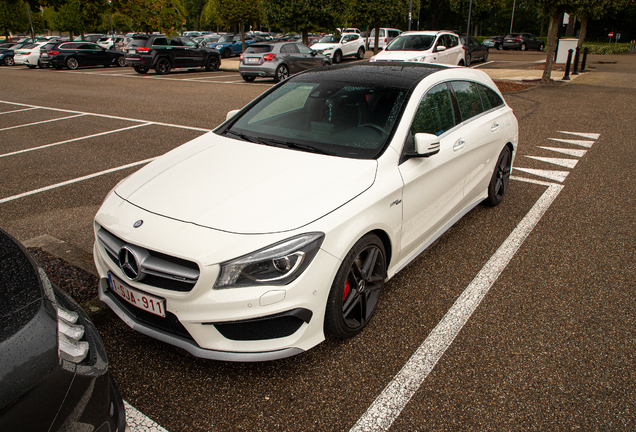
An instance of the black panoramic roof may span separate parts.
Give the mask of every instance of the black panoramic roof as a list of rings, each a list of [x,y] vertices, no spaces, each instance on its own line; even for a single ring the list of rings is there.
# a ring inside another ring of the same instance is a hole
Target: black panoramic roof
[[[314,82],[323,80],[349,82],[353,85],[357,84],[366,86],[373,85],[394,88],[409,89],[429,75],[449,68],[448,66],[431,64],[423,64],[411,62],[382,62],[357,63],[345,65],[332,66],[325,68],[313,69],[295,76],[294,80]]]

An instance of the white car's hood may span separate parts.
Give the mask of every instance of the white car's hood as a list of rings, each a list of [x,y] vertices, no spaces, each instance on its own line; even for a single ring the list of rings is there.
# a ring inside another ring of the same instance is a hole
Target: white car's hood
[[[427,51],[386,51],[386,50],[379,53],[375,56],[375,60],[378,61],[398,60],[405,61],[409,61],[413,59],[418,59],[424,57],[431,52]]]
[[[231,139],[209,133],[172,151],[146,166],[118,186],[115,193],[133,204],[150,212],[174,219],[228,232],[250,234],[269,233],[293,230],[313,222],[361,194],[372,185],[375,179],[377,164],[376,160],[362,160],[342,158],[273,147]]]

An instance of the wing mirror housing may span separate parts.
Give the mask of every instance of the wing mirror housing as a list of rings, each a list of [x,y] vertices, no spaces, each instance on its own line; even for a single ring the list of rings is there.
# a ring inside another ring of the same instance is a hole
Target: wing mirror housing
[[[232,110],[227,113],[226,117],[226,121],[228,120],[237,114],[240,110],[238,109],[234,110]]]
[[[423,157],[429,157],[439,153],[440,149],[440,141],[439,137],[433,134],[423,133],[419,133],[414,136],[415,152],[416,154],[412,156]]]
[[[436,47],[435,51],[437,52],[441,52],[446,50],[446,47],[444,46],[440,46]]]

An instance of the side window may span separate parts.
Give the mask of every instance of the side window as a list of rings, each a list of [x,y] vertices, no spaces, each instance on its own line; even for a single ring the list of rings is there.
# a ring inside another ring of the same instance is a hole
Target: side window
[[[295,44],[291,43],[293,44],[287,44],[281,48],[284,48],[285,48],[285,51],[282,50],[284,49],[281,49],[281,52],[292,53],[298,53],[298,51]]]
[[[174,38],[169,41],[171,46],[183,46],[183,43],[178,39]]]
[[[445,35],[445,40],[447,44],[447,48],[455,47],[459,45],[459,41],[457,37],[452,35]]]
[[[158,46],[165,46],[169,45],[168,40],[168,39],[164,37],[162,37],[154,39],[153,44],[153,45]]]
[[[434,87],[428,91],[420,103],[411,127],[411,132],[413,136],[418,133],[427,133],[439,136],[450,129],[455,126],[455,121],[451,98],[446,82]]]
[[[389,30],[389,37],[393,38],[399,36],[399,32],[394,30]]]
[[[298,49],[300,53],[305,54],[310,54],[314,51],[313,50],[306,46],[301,44],[298,44],[294,46]]]
[[[487,87],[482,85],[478,85],[482,99],[485,109],[495,108],[504,105],[504,103],[500,96],[494,91]]]
[[[451,85],[457,100],[463,122],[483,112],[484,111],[481,100],[477,84],[469,82],[459,81],[453,81]]]

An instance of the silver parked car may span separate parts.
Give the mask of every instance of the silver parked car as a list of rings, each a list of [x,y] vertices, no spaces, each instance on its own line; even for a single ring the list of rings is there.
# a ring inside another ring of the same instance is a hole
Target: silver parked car
[[[239,67],[239,71],[243,79],[248,82],[252,82],[257,77],[273,77],[275,82],[279,82],[296,73],[313,68],[331,65],[332,63],[330,58],[324,55],[318,53],[305,45],[297,42],[262,42],[253,44],[246,49],[245,53],[241,55]]]

